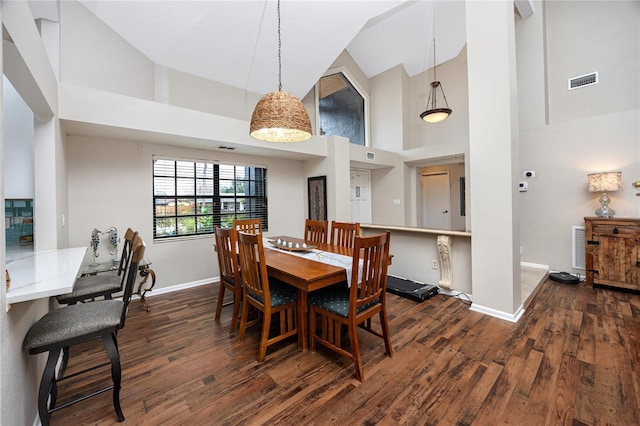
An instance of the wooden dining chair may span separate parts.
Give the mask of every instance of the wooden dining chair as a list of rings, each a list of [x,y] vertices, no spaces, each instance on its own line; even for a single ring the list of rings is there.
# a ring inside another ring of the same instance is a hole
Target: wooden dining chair
[[[91,300],[101,297],[105,299],[111,299],[113,294],[122,291],[126,278],[126,271],[131,260],[132,253],[131,246],[132,242],[138,234],[129,227],[125,233],[124,240],[125,240],[117,270],[114,271],[79,277],[75,280],[73,292],[56,296],[57,303],[65,305],[72,305],[84,301]]]
[[[236,248],[236,232],[231,229],[226,229],[216,226],[214,230],[216,243],[216,247],[220,277],[219,291],[216,311],[215,320],[219,321],[222,309],[225,306],[233,305],[233,311],[230,329],[231,336],[235,334],[240,308],[242,297],[241,283],[239,274],[238,259]],[[233,293],[233,300],[224,304],[224,297],[226,288]]]
[[[331,228],[331,233],[330,244],[350,248],[354,248],[354,241],[355,237],[360,235],[360,223],[352,223],[340,222],[332,221]]]
[[[266,265],[263,243],[261,235],[238,232],[238,243],[240,262],[241,279],[243,288],[241,318],[238,341],[243,341],[246,332],[249,304],[262,313],[262,329],[259,346],[258,357],[258,362],[265,360],[267,347],[291,336],[297,335],[297,326],[295,318],[295,309],[297,302],[297,293],[296,289],[283,282],[269,278]],[[271,323],[271,316],[277,313],[279,317],[278,326],[279,332],[276,336],[269,338],[269,334]]]
[[[304,240],[308,242],[327,243],[328,239],[328,221],[319,221],[307,219],[305,223],[305,233]]]
[[[369,237],[356,237],[353,251],[351,285],[338,285],[329,287],[310,293],[309,297],[310,315],[310,349],[313,353],[317,342],[352,360],[355,366],[356,379],[363,381],[364,375],[357,330],[361,328],[383,339],[386,353],[391,358],[392,352],[386,308],[386,290],[390,235],[389,231],[382,234]],[[341,329],[344,324],[348,330],[349,350],[343,349],[341,345]],[[376,314],[380,315],[381,331],[371,328],[371,318]],[[317,330],[318,316],[322,319]],[[362,258],[362,267],[360,271],[359,264]]]
[[[262,234],[262,223],[260,218],[255,218],[253,219],[237,219],[233,221],[233,227],[236,231],[249,233],[256,234]]]
[[[117,332],[124,327],[127,310],[137,276],[137,268],[144,255],[146,245],[138,235],[132,243],[132,260],[128,271],[122,300],[101,300],[89,303],[74,304],[56,309],[46,314],[31,326],[24,339],[23,346],[31,354],[49,353],[41,380],[38,395],[38,410],[42,426],[48,426],[51,413],[107,391],[113,390],[112,400],[118,421],[123,422],[124,418],[119,399],[121,384],[121,367],[117,339]],[[66,377],[61,373],[56,374],[58,360],[62,349],[101,338],[110,362],[99,364]],[[95,380],[97,376],[92,372],[111,364],[111,385],[57,406],[58,383],[67,378],[75,377],[88,373],[93,373],[88,376]]]

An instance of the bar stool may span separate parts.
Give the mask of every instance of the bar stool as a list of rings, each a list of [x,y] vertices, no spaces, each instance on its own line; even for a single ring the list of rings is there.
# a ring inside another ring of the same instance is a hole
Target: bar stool
[[[111,299],[113,294],[121,291],[124,284],[126,274],[126,270],[130,262],[132,252],[131,249],[131,244],[137,233],[130,228],[128,228],[125,234],[125,241],[122,252],[117,273],[102,273],[94,275],[90,275],[77,278],[72,292],[57,296],[56,299],[59,304],[66,305],[72,305],[78,302],[94,299],[100,297],[107,299]]]
[[[39,417],[43,426],[49,426],[51,413],[113,389],[113,404],[119,422],[125,421],[119,398],[121,383],[121,369],[117,338],[117,332],[125,326],[126,314],[136,279],[138,265],[144,256],[145,246],[141,238],[137,235],[131,246],[133,252],[130,266],[128,270],[124,292],[122,300],[104,300],[67,306],[49,312],[31,326],[24,339],[23,348],[33,355],[48,352],[48,356],[39,387],[38,400]],[[110,361],[65,377],[62,374],[56,379],[56,365],[62,349],[98,338],[101,338]],[[112,385],[56,407],[58,391],[58,382],[90,372],[111,363]]]

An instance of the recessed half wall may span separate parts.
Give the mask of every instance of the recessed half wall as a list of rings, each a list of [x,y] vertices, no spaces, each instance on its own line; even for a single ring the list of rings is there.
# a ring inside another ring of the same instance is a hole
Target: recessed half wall
[[[443,234],[450,235],[452,240],[451,250],[452,286],[455,293],[461,292],[471,296],[472,291],[471,278],[471,234],[467,232],[446,232],[440,233],[436,230],[378,225],[371,225],[361,224],[361,234],[366,235],[372,235],[382,232],[387,229],[391,231],[391,238],[390,253],[394,256],[388,270],[389,274],[419,282],[438,285],[441,277],[440,272],[441,265],[437,243],[438,236]],[[435,269],[433,268],[435,260]]]

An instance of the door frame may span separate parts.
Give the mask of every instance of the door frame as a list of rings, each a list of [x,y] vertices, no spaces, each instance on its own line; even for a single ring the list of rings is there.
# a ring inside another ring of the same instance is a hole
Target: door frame
[[[418,191],[420,202],[419,202],[417,211],[418,226],[427,229],[432,229],[426,227],[423,219],[424,215],[424,208],[426,201],[423,196],[422,180],[423,176],[427,177],[430,176],[447,175],[447,182],[446,191],[449,195],[446,199],[446,225],[445,230],[451,230],[451,181],[450,183],[451,174],[449,170],[426,172],[419,171],[418,176]]]

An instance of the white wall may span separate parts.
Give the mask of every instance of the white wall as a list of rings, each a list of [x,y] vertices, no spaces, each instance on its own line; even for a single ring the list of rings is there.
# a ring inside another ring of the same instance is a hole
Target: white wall
[[[109,226],[116,226],[122,236],[128,227],[139,232],[147,245],[145,258],[153,263],[152,267],[157,275],[157,288],[211,279],[219,275],[216,256],[212,249],[213,236],[190,238],[180,241],[153,242],[152,155],[158,155],[173,158],[183,158],[199,160],[215,160],[266,166],[268,187],[269,229],[266,235],[303,235],[305,212],[306,177],[303,162],[299,161],[242,155],[216,151],[191,149],[134,141],[71,136],[67,140],[68,148],[67,156],[69,212],[69,241],[71,246],[88,246],[92,229],[106,230]]]
[[[34,154],[33,150],[34,116],[31,110],[8,80],[3,76],[2,80],[3,98],[2,110],[4,111],[4,129],[3,133],[4,147],[4,156],[5,160],[3,169],[5,198],[34,198]]]
[[[622,191],[609,194],[611,201],[610,205],[620,217],[640,217],[640,197],[636,197],[631,182],[640,178],[640,136],[639,121],[640,109],[618,113],[606,114],[528,130],[521,133],[521,168],[536,171],[536,178],[528,179],[529,191],[519,194],[521,206],[521,229],[522,261],[547,264],[553,269],[585,274],[584,270],[571,270],[571,225],[584,225],[583,216],[594,216],[594,210],[600,206],[598,199],[600,194],[589,193],[587,189],[587,173],[603,171],[622,171],[623,185]]]
[[[592,116],[596,116],[638,108],[640,88],[640,65],[638,58],[640,47],[640,2],[631,0],[610,2],[606,1],[592,1],[580,2],[580,7],[576,7],[575,3],[570,1],[555,1],[547,2],[545,8],[547,44],[547,63],[551,124]],[[599,71],[600,84],[571,91],[567,90],[567,79],[589,73],[593,71]]]
[[[36,403],[38,386],[46,355],[32,356],[22,349],[22,342],[27,331],[34,322],[49,310],[48,299],[14,304],[8,312],[4,309],[6,302],[5,285],[0,288],[0,332],[0,385],[0,424],[15,425],[32,425],[37,415]],[[46,122],[57,109],[57,87],[54,73],[49,63],[27,2],[5,2],[0,5],[0,19],[13,40],[13,44],[3,40],[2,49],[2,71],[9,79],[31,110],[36,112],[36,121]],[[33,134],[32,139],[54,143],[59,135],[54,134],[58,129],[56,125],[47,130],[42,128],[40,135]],[[36,215],[39,208],[55,219],[56,207],[43,199],[41,204],[36,206]],[[5,157],[0,164],[0,172],[5,178],[2,182],[4,199],[4,186],[12,187],[14,183],[6,183],[13,175],[7,176],[5,169],[7,162]],[[55,245],[56,228],[53,229],[54,239],[46,238],[42,239],[44,243]],[[0,151],[4,151],[5,137],[0,129]],[[0,262],[4,265],[6,258],[5,248],[2,244]],[[43,162],[48,166],[57,162],[54,155]],[[1,114],[13,113],[1,102],[3,106]],[[55,186],[59,183],[54,175],[53,181],[47,182]],[[34,182],[36,199],[38,194],[38,182]],[[4,242],[4,227],[1,228],[0,239]],[[34,129],[34,119],[29,125]],[[36,230],[36,242],[40,240]],[[39,154],[33,153],[32,158]],[[34,145],[34,152],[38,150]]]
[[[168,68],[156,66],[164,69],[162,73],[156,72],[156,91],[159,86],[165,87],[168,96],[164,99],[160,99],[156,96],[157,101],[213,114],[249,121],[256,105],[260,98],[259,95],[213,81]],[[162,81],[157,75],[162,74],[166,81]]]
[[[371,108],[370,121],[372,146],[377,148],[395,152],[402,152],[405,143],[404,126],[404,109],[405,101],[403,88],[408,77],[403,67],[399,65],[378,75],[371,79]]]
[[[437,285],[440,279],[440,269],[433,269],[431,260],[436,260],[440,268],[440,263],[437,242],[438,235],[419,232],[391,230],[390,254],[394,256],[387,272],[392,275],[420,282]],[[472,297],[471,267],[471,238],[464,236],[453,236],[451,254],[452,280],[453,291],[464,293]],[[371,229],[363,228],[362,235],[373,235],[383,232],[379,229]]]
[[[150,100],[154,100],[154,64],[99,20],[83,6],[74,1],[60,1],[61,28],[60,39],[60,82],[72,82],[77,85]]]
[[[639,128],[640,84],[640,3],[629,1],[594,1],[581,3],[569,2],[536,2],[537,13],[529,19],[516,22],[518,58],[520,133],[520,177],[528,182],[529,191],[519,194],[521,225],[522,261],[549,265],[554,269],[585,274],[583,270],[571,270],[571,225],[583,225],[583,217],[593,215],[600,195],[587,192],[587,173],[603,171],[622,171],[623,190],[610,194],[612,207],[620,217],[640,217],[640,198],[636,197],[630,182],[640,179],[640,132]],[[600,84],[569,91],[566,79],[591,72],[600,71]],[[523,170],[536,170],[536,178],[522,178]]]

